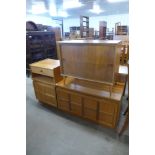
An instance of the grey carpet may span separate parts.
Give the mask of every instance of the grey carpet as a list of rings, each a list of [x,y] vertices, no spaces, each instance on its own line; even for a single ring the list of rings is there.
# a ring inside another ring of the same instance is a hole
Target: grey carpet
[[[70,115],[53,108],[43,105],[38,102],[35,97],[31,78],[26,78],[26,85],[27,88],[26,93],[26,100],[27,104],[26,105],[26,145],[27,155],[128,155],[129,153],[129,143],[128,145],[129,140],[128,131],[120,137],[118,137],[115,131],[111,129],[102,127],[96,124],[79,118],[74,116],[70,116]]]

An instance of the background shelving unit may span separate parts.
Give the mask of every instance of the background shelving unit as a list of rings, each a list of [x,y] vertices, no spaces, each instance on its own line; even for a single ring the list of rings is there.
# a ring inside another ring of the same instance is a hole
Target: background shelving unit
[[[87,16],[80,16],[80,32],[81,38],[89,37],[89,17]]]
[[[37,61],[42,60],[46,58],[58,59],[57,58],[57,51],[56,44],[55,33],[53,32],[35,31],[30,31],[26,33],[26,70],[28,74],[29,72],[29,64],[30,64]]]
[[[105,21],[100,21],[99,24],[99,38],[104,39],[106,39],[106,34],[107,26],[107,22]]]

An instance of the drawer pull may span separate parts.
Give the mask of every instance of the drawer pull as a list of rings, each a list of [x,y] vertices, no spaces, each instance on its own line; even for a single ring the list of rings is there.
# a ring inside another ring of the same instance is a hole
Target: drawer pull
[[[40,70],[40,72],[43,72],[43,70]]]

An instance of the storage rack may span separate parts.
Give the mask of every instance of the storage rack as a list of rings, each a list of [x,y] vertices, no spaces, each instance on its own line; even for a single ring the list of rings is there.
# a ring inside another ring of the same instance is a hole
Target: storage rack
[[[106,39],[111,40],[113,40],[114,33],[114,29],[113,27],[111,31],[109,31],[109,28],[107,28],[106,35]]]
[[[71,39],[74,38],[72,39],[79,38],[80,38],[80,27],[73,26],[71,27],[70,28],[70,37]]]
[[[119,22],[115,24],[115,35],[127,35],[128,33],[128,26],[126,25],[121,25],[121,23]]]
[[[48,58],[57,59],[57,51],[56,46],[55,33],[53,32],[35,31],[30,31],[26,33],[26,67],[27,75],[29,75],[29,64],[30,64],[37,61],[42,60],[46,58]]]
[[[128,26],[124,25],[125,26],[117,26],[117,35],[127,35],[128,33]]]
[[[80,16],[80,32],[81,38],[89,37],[89,17],[87,16]]]
[[[99,24],[99,38],[104,39],[106,39],[106,35],[107,23],[106,21],[100,21]]]
[[[70,27],[70,33],[77,31],[80,31],[80,27],[79,27],[74,26]]]

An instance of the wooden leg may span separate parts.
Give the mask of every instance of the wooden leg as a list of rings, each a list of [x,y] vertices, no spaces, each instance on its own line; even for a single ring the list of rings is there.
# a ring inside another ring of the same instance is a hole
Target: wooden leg
[[[123,92],[123,96],[125,96],[126,85],[126,81],[125,84]]]
[[[127,115],[128,111],[129,111],[129,107],[127,106],[126,110],[124,111],[123,115]]]
[[[124,132],[124,131],[129,125],[129,116],[127,111],[126,116],[124,122],[124,123],[120,129],[117,130],[119,131],[117,131],[119,136],[120,135]]]
[[[64,86],[66,83],[66,76],[63,76],[64,82]]]

